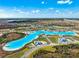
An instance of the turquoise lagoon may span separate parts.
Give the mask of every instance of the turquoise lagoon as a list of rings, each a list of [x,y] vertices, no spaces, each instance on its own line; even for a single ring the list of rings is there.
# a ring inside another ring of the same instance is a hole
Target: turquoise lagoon
[[[64,35],[68,35],[75,36],[77,34],[74,32],[70,31],[58,32],[55,31],[51,32],[52,31],[39,30],[40,31],[35,31],[27,36],[26,36],[23,38],[13,41],[6,43],[4,47],[3,45],[3,50],[8,51],[14,51],[18,50],[22,48],[27,44],[38,38],[39,36],[43,34],[48,35],[59,35],[63,36]]]

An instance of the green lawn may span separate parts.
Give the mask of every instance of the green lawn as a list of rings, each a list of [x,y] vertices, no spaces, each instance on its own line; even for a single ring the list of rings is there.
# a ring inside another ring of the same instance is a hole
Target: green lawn
[[[39,39],[34,40],[26,45],[30,45],[28,44],[33,43],[34,45],[34,41],[46,41],[46,39],[42,37],[37,38]]]
[[[44,50],[54,52],[56,49],[51,46],[46,46],[42,48],[40,48],[40,50]]]
[[[42,37],[38,38],[39,41],[46,41],[46,38]]]
[[[5,41],[7,40],[4,38],[0,38],[0,43],[4,42]]]
[[[58,41],[59,36],[51,36],[53,37],[49,37],[49,38],[53,43],[57,43]]]

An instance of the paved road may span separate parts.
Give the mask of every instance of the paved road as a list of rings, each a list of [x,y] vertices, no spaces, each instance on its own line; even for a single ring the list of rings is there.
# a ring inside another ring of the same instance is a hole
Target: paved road
[[[33,52],[39,49],[40,48],[47,46],[55,46],[60,44],[50,44],[48,45],[38,46],[29,50],[30,51],[25,52],[23,56],[20,58],[28,58],[29,55]]]
[[[27,50],[21,58],[28,58],[29,55],[40,48],[47,46],[56,46],[61,44],[55,44],[53,43],[48,45],[42,46],[38,46],[29,50],[28,52]],[[79,42],[79,41],[75,42],[72,43],[76,43]],[[65,45],[65,44],[64,43],[64,45]]]
[[[43,46],[39,46],[41,47],[37,47],[33,48],[26,52],[24,54],[21,58],[25,58],[29,56],[32,52],[38,50],[40,48],[45,47]]]
[[[47,41],[48,40],[49,43],[52,44],[52,41],[45,35],[43,35],[44,39],[45,37]]]
[[[60,44],[58,44],[52,43],[50,39],[48,37],[44,36],[42,37],[44,37],[51,43],[48,45],[38,46],[29,50],[28,52],[27,50],[21,58],[28,58],[29,55],[40,48],[47,46],[56,46]],[[74,43],[79,42],[79,41],[74,41]]]
[[[30,51],[25,52],[23,56],[21,57],[23,58],[27,57],[34,51],[39,49],[40,48],[44,47],[44,45],[42,46],[38,46],[29,50]],[[54,45],[49,38],[45,35],[42,36],[47,39],[51,45]],[[45,46],[46,46],[46,45],[45,44]]]

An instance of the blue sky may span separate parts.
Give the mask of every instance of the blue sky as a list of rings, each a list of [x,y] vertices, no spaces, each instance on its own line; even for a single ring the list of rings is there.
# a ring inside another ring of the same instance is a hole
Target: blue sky
[[[68,18],[79,18],[79,0],[0,0],[0,18],[65,18],[63,17]]]

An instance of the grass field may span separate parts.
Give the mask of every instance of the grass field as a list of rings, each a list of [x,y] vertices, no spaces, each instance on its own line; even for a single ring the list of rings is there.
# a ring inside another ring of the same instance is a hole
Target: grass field
[[[30,53],[29,57],[34,58],[68,58],[75,57],[79,57],[79,44],[67,44],[69,45],[64,45],[50,46],[44,47],[39,49],[35,51],[31,54]]]
[[[51,37],[48,38],[53,42],[51,43],[58,43],[58,40],[59,36],[53,36]]]
[[[28,56],[29,58],[33,58],[33,56],[37,54],[42,51],[42,52],[46,51],[55,52],[57,50],[51,46],[46,46],[44,47],[39,49],[35,51]]]

